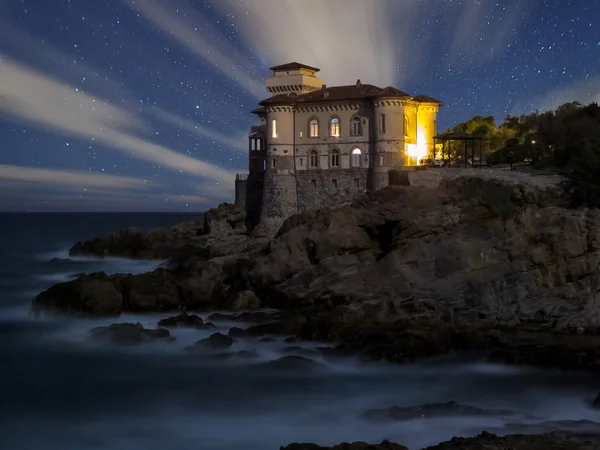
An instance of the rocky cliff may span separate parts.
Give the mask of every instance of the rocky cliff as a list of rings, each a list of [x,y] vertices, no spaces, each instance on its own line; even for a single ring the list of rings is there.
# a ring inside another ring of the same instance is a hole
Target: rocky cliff
[[[600,246],[600,211],[567,209],[554,190],[464,176],[432,187],[391,186],[367,196],[347,206],[302,213],[286,220],[275,236],[251,237],[245,232],[243,212],[225,204],[207,214],[203,225],[182,225],[179,232],[165,230],[133,235],[131,243],[123,234],[78,244],[71,252],[171,258],[168,266],[140,276],[93,274],[54,286],[34,299],[33,311],[65,314],[118,314],[124,312],[225,309],[243,309],[255,306],[280,308],[269,331],[294,333],[304,338],[338,341],[340,351],[363,354],[367,358],[403,361],[458,349],[484,352],[491,359],[575,368],[598,369],[600,362],[595,335],[600,329],[599,280]]]

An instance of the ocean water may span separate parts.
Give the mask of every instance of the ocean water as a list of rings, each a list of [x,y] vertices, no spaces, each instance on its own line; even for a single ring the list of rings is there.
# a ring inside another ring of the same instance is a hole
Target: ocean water
[[[212,332],[180,329],[174,333],[176,340],[133,347],[121,347],[89,341],[88,331],[93,327],[116,322],[139,322],[153,328],[164,315],[127,316],[116,319],[31,318],[28,311],[35,295],[52,284],[72,278],[74,274],[95,271],[138,273],[153,269],[160,263],[117,259],[68,258],[68,248],[78,240],[87,239],[132,225],[147,228],[177,223],[195,216],[148,214],[4,214],[0,216],[0,432],[2,449],[85,450],[91,449],[130,450],[134,449],[163,450],[274,450],[293,441],[316,442],[323,445],[359,440],[374,442],[389,439],[417,449],[457,436],[474,435],[485,429],[507,433],[518,429],[509,423],[526,424],[583,419],[600,422],[600,413],[588,407],[600,388],[597,377],[459,361],[447,358],[406,366],[362,365],[355,360],[331,361],[313,357],[320,365],[317,370],[275,371],[261,363],[290,354],[290,345],[311,349],[313,343],[285,344],[280,337],[275,342],[237,341],[230,350],[231,358],[219,358],[187,353],[183,348]],[[513,411],[509,416],[417,418],[393,423],[369,423],[359,416],[368,409],[451,401],[478,407]],[[234,355],[239,349],[256,351],[256,359]],[[217,331],[225,332],[234,324],[219,323]],[[553,427],[545,423],[540,429],[548,431]]]

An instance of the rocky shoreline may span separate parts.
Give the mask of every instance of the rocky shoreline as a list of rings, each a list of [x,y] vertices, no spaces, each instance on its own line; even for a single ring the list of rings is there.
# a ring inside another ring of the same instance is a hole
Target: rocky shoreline
[[[32,305],[33,313],[117,317],[122,313],[156,313],[228,310],[220,319],[255,323],[245,328],[231,328],[228,334],[214,337],[199,346],[227,346],[228,340],[289,335],[297,339],[328,342],[321,350],[329,356],[358,356],[362,361],[403,363],[454,352],[466,352],[482,360],[569,370],[600,371],[600,210],[568,208],[558,191],[523,185],[508,185],[495,180],[461,177],[433,187],[390,186],[346,206],[302,213],[288,218],[274,235],[246,230],[244,212],[226,203],[206,213],[203,219],[144,233],[132,229],[74,245],[69,254],[168,260],[158,269],[141,275],[93,273],[54,286],[37,296]],[[485,433],[469,440],[456,439],[431,448],[447,449],[596,448],[583,438],[543,435],[499,437]],[[169,338],[168,331],[141,330],[133,324],[116,330],[130,342]],[[332,448],[399,449],[404,447],[384,442],[378,446],[356,443]],[[170,326],[206,327],[210,325],[182,317],[174,318]],[[291,450],[329,448],[294,443],[284,448]],[[115,330],[95,331],[97,335],[113,340]],[[255,311],[269,307],[273,312]]]

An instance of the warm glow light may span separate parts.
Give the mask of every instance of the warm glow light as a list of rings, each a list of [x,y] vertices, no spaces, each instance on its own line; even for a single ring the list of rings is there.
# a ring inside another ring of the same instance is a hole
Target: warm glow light
[[[276,119],[272,119],[272,137],[273,139],[277,138],[277,124]]]
[[[415,160],[415,164],[418,165],[420,164],[421,160],[425,159],[428,155],[428,151],[426,141],[426,136],[424,128],[418,127],[417,132],[417,144],[407,144],[407,154],[410,158]]]

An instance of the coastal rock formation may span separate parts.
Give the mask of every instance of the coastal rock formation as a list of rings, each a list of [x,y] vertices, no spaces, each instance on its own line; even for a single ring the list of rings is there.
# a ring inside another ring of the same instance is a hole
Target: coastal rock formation
[[[89,332],[92,339],[105,341],[122,345],[135,345],[156,340],[174,339],[166,329],[146,329],[139,323],[118,323],[107,326],[97,327]]]
[[[455,350],[485,351],[489,359],[567,368],[600,369],[600,339],[590,335],[600,332],[600,276],[600,211],[566,208],[557,192],[526,185],[508,185],[495,181],[463,176],[433,187],[390,186],[343,207],[306,212],[287,218],[275,236],[256,239],[242,233],[241,213],[231,206],[222,206],[206,215],[210,226],[203,225],[202,243],[177,250],[166,267],[139,276],[94,274],[54,286],[37,297],[33,311],[76,314],[190,310],[229,309],[259,306],[282,310],[273,322],[244,330],[244,334],[259,337],[277,333],[338,342],[337,352],[361,355],[362,359],[402,362]]]
[[[184,328],[207,329],[214,329],[215,325],[210,322],[205,322],[198,316],[193,314],[181,313],[179,315],[163,319],[158,322],[158,327],[173,328]]]
[[[431,418],[453,416],[510,416],[514,414],[510,411],[504,410],[487,410],[467,405],[461,405],[453,401],[448,402],[402,407],[394,405],[392,407],[380,409],[371,409],[365,412],[362,417],[368,420],[380,422],[389,421],[401,421],[419,418]]]
[[[437,445],[428,447],[422,450],[594,450],[600,447],[600,436],[596,435],[584,436],[573,436],[562,434],[524,435],[520,434],[501,437],[487,432],[484,432],[475,437],[469,438],[455,438]],[[344,443],[332,447],[326,446],[321,446],[311,443],[293,443],[279,449],[282,450],[408,450],[407,447],[384,440],[381,444],[368,444],[364,442]]]

